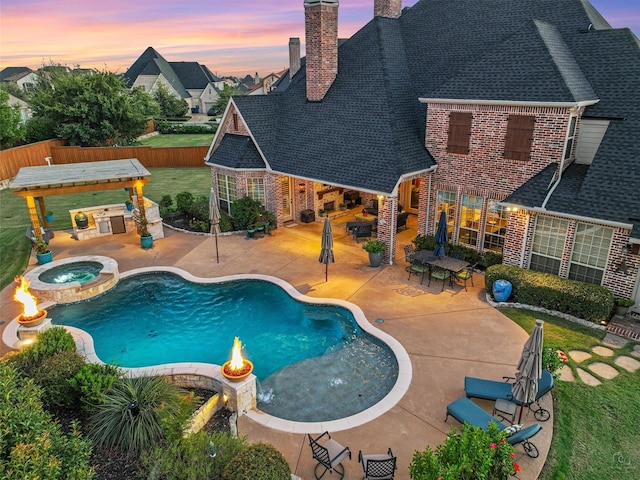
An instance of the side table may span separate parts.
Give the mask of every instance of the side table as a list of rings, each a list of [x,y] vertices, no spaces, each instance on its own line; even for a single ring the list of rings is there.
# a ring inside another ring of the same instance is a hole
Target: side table
[[[504,420],[509,420],[512,425],[515,420],[515,416],[517,405],[510,401],[503,399],[497,399],[493,411],[493,415],[498,417]]]

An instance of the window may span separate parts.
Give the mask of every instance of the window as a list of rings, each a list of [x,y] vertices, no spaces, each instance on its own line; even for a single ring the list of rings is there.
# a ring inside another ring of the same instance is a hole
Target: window
[[[575,236],[568,277],[575,280],[597,284],[601,284],[608,254],[610,247],[613,233],[613,229],[601,226],[582,223],[577,223]]]
[[[480,197],[466,194],[462,196],[460,220],[458,243],[465,244],[471,246],[476,246],[478,243],[478,236],[481,212],[483,199]]]
[[[536,117],[516,115],[509,115],[505,143],[504,157],[508,159],[519,160],[529,160],[530,156],[533,137],[533,131]]]
[[[260,202],[261,205],[265,205],[265,193],[264,182],[263,178],[247,178],[247,195],[254,200]]]
[[[435,222],[436,226],[441,211],[445,211],[447,217],[448,229],[448,233],[450,240],[452,236],[457,206],[456,203],[456,193],[445,191],[437,191],[436,210],[437,214]]]
[[[538,216],[536,219],[536,224],[534,232],[531,258],[529,269],[558,275],[565,242],[567,235],[568,221],[545,216]]]
[[[498,205],[497,201],[489,199],[487,207],[487,215],[485,224],[483,249],[502,254],[504,246],[506,232],[508,221],[508,212],[505,207]]]
[[[447,149],[448,153],[463,154],[468,154],[471,134],[472,114],[463,112],[451,112],[449,119],[449,129]]]
[[[232,116],[233,124],[233,128],[236,133],[238,130],[238,115],[237,113],[233,113]]]
[[[564,159],[566,160],[570,158],[572,153],[574,143],[577,118],[576,116],[571,116],[569,126],[567,133],[567,138],[565,144],[565,148]]]
[[[221,174],[217,174],[217,176],[219,203],[220,210],[229,214],[231,203],[237,199],[236,181],[236,177]]]

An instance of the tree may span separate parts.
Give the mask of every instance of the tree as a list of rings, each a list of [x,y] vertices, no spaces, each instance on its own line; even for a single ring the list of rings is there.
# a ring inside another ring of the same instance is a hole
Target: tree
[[[182,117],[186,115],[189,109],[188,103],[183,99],[169,92],[165,85],[159,84],[158,88],[153,93],[153,97],[159,107],[162,117],[169,118]]]
[[[21,124],[20,111],[19,106],[9,106],[9,95],[5,90],[0,90],[0,147],[4,148],[13,146],[19,141],[24,140],[25,132],[24,125]]]
[[[160,111],[150,95],[139,89],[128,90],[120,77],[113,73],[105,71],[96,73],[81,73],[57,69],[39,79],[30,97],[34,118],[39,118],[42,124],[54,125],[54,130],[49,137],[61,137],[67,139],[70,145],[98,146],[130,144],[145,131],[147,121]]]
[[[242,93],[234,87],[228,86],[230,85],[225,84],[223,88],[219,93],[219,98],[215,105],[217,110],[221,113],[224,112],[231,97],[234,96],[242,95]]]

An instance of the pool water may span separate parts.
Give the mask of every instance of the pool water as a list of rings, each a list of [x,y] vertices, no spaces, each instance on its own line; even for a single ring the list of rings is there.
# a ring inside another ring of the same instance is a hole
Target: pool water
[[[243,356],[252,361],[259,382],[258,407],[267,413],[294,421],[325,421],[350,415],[374,405],[392,389],[398,374],[398,365],[392,351],[387,345],[361,330],[350,311],[340,306],[307,304],[293,299],[278,285],[263,280],[243,280],[212,284],[192,283],[173,273],[138,274],[120,280],[117,286],[104,295],[80,303],[51,307],[49,311],[54,324],[81,328],[93,337],[96,354],[103,361],[125,367],[138,367],[180,362],[203,362],[221,365],[230,358],[234,336],[240,337],[244,347]],[[306,411],[312,398],[321,400],[325,411]],[[335,409],[336,404],[325,400],[339,395],[346,410]]]
[[[83,261],[79,262],[70,263],[58,266],[45,271],[37,278],[43,282],[53,284],[60,284],[72,282],[76,282],[83,283],[91,280],[98,276],[100,272],[103,268],[103,264],[98,262]]]

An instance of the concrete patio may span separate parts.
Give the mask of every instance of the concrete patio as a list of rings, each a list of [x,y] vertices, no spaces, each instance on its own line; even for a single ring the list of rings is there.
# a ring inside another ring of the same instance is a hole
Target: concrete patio
[[[73,239],[68,231],[57,231],[51,245],[55,259],[91,254],[105,255],[117,260],[121,272],[150,265],[179,267],[201,278],[243,273],[258,273],[280,277],[308,296],[344,299],[358,305],[374,325],[397,339],[407,351],[412,362],[413,376],[409,390],[400,401],[385,414],[359,427],[331,433],[336,440],[351,449],[353,458],[345,461],[346,479],[362,479],[362,472],[357,460],[358,451],[365,453],[382,453],[391,447],[398,458],[397,480],[409,479],[408,467],[414,451],[441,443],[451,429],[461,427],[454,419],[444,422],[446,405],[464,395],[463,380],[465,375],[501,380],[503,375],[512,375],[528,334],[486,302],[482,275],[474,275],[474,287],[468,286],[468,292],[459,284],[441,291],[442,284],[435,280],[430,287],[414,275],[408,280],[402,249],[416,234],[411,227],[399,233],[395,265],[369,268],[367,254],[342,227],[344,218],[335,218],[333,224],[335,263],[329,266],[329,280],[325,282],[324,265],[318,262],[322,223],[296,224],[275,230],[271,236],[251,240],[242,235],[219,235],[218,242],[220,264],[216,262],[216,250],[214,237],[165,230],[166,238],[156,241],[152,250],[141,250],[137,235],[125,234],[79,242]],[[306,480],[312,479],[314,466],[308,442],[303,434],[270,429],[241,416],[238,422],[239,435],[248,435],[250,442],[265,441],[276,446],[289,462],[293,473]],[[553,428],[552,419],[542,423],[543,429],[533,440],[540,451],[538,460],[527,457],[520,446],[516,448],[517,460],[521,467],[518,479],[529,480],[537,479],[548,452]],[[14,287],[10,285],[1,292],[2,328],[20,313],[11,298]],[[522,422],[526,425],[536,422],[532,414],[525,412]],[[543,405],[553,412],[551,396],[545,396]],[[492,402],[477,402],[491,413]],[[35,258],[30,258],[29,270],[35,266]],[[6,353],[7,347],[2,344],[0,353]]]

